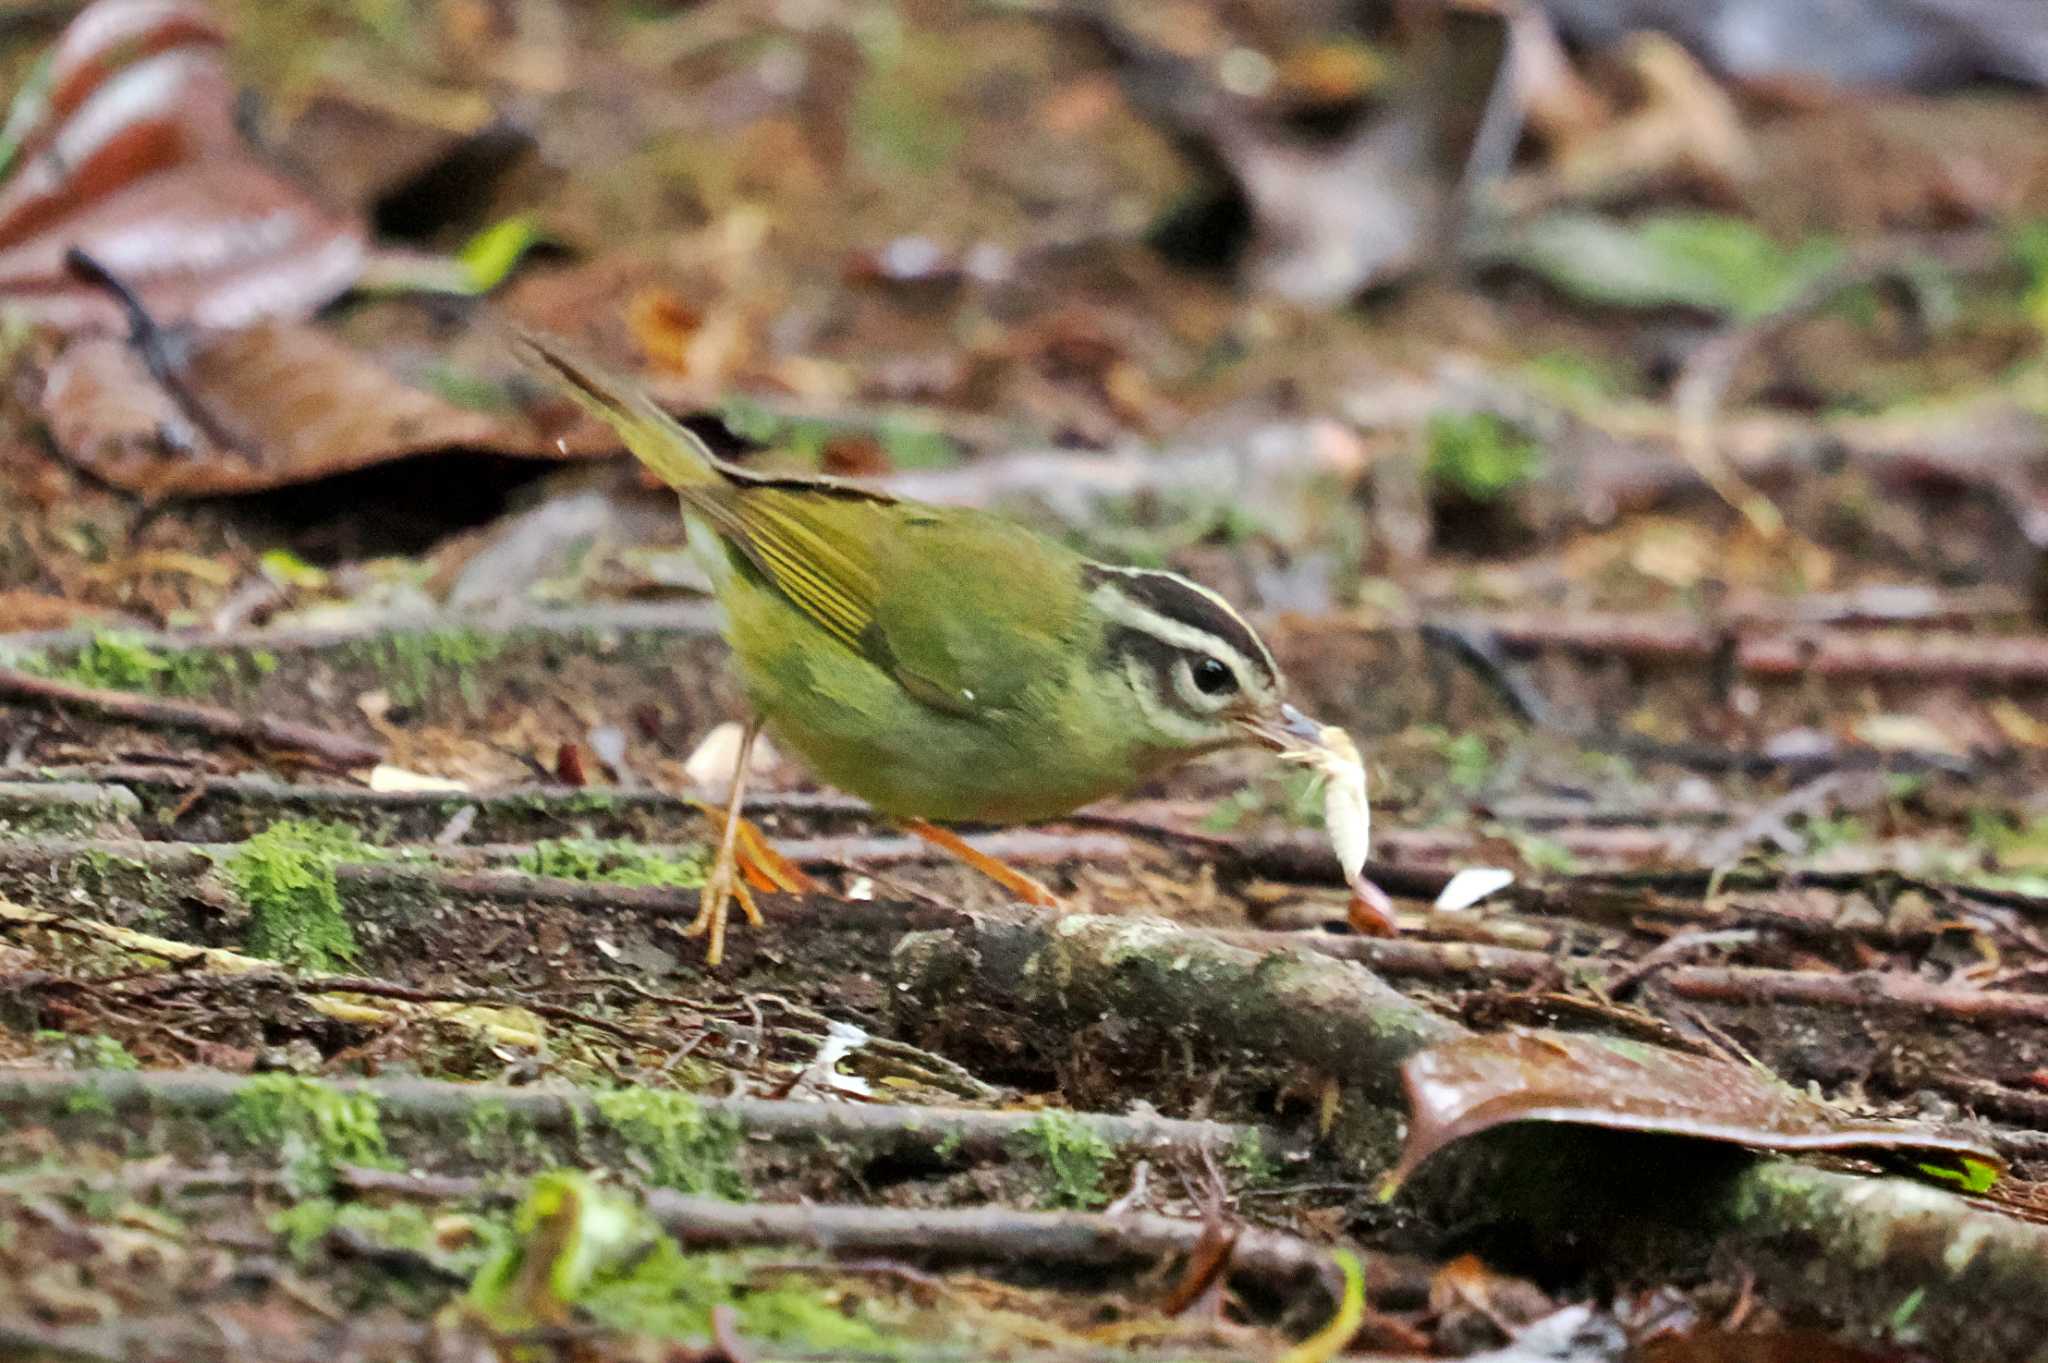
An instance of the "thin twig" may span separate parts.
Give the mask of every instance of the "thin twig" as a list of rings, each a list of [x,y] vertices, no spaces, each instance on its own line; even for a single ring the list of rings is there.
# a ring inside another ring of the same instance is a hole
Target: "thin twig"
[[[384,746],[311,725],[196,702],[165,699],[128,692],[75,685],[12,668],[0,667],[0,700],[37,701],[93,713],[122,722],[195,731],[262,750],[301,751],[339,770],[372,766],[383,759]]]
[[[183,343],[155,320],[134,290],[100,261],[75,245],[66,250],[64,261],[67,270],[77,279],[106,291],[127,316],[130,328],[129,343],[140,357],[151,376],[195,428],[221,452],[243,452],[241,444],[186,382],[183,375],[186,364],[172,352]]]

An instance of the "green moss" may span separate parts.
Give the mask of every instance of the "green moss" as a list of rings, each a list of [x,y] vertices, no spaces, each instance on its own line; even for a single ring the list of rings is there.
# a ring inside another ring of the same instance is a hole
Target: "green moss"
[[[1416,729],[1417,736],[1429,743],[1446,766],[1448,782],[1459,791],[1473,793],[1483,789],[1493,778],[1496,763],[1486,739],[1480,733],[1465,731],[1454,735],[1440,726],[1426,725]]]
[[[656,1184],[689,1193],[707,1194],[737,1200],[749,1194],[736,1162],[740,1136],[737,1124],[724,1117],[708,1114],[694,1098],[679,1092],[635,1087],[600,1091],[592,1096],[600,1120],[645,1161],[650,1179]]]
[[[268,1224],[271,1231],[285,1237],[287,1251],[294,1261],[305,1265],[339,1220],[340,1204],[329,1198],[318,1197],[303,1200],[272,1216]]]
[[[1238,1135],[1224,1159],[1225,1168],[1235,1175],[1243,1185],[1250,1187],[1263,1187],[1276,1183],[1281,1168],[1266,1147],[1265,1141],[1257,1131],[1248,1129]]]
[[[538,1177],[515,1217],[513,1233],[476,1273],[467,1298],[472,1309],[499,1331],[519,1331],[561,1322],[573,1313],[610,1330],[668,1339],[703,1339],[710,1334],[713,1308],[732,1307],[742,1336],[768,1343],[786,1343],[823,1353],[886,1353],[888,1342],[868,1321],[833,1304],[810,1276],[792,1278],[788,1286],[762,1286],[759,1277],[759,1256],[740,1254],[687,1254],[632,1200],[579,1172],[561,1171]]]
[[[93,688],[185,696],[209,694],[233,687],[252,673],[262,674],[261,664],[232,652],[204,649],[159,650],[150,646],[139,634],[107,630],[96,635],[67,662],[59,663],[41,654],[27,655],[20,661],[24,669]]]
[[[1427,473],[1435,484],[1480,502],[1489,502],[1535,479],[1544,469],[1541,447],[1517,428],[1493,413],[1440,411],[1430,416],[1425,429]]]
[[[470,1277],[503,1248],[510,1230],[504,1220],[474,1215],[463,1216],[459,1227],[449,1226],[447,1213],[410,1201],[379,1205],[312,1197],[272,1216],[268,1228],[284,1237],[287,1251],[301,1266],[309,1262],[332,1232],[343,1231],[362,1243],[381,1250],[413,1256],[452,1276]]]
[[[142,860],[109,852],[96,848],[87,848],[79,855],[80,877],[89,879],[95,889],[104,890],[112,884],[135,878],[146,881],[154,878],[154,868]]]
[[[1532,870],[1563,876],[1576,875],[1582,868],[1577,857],[1566,845],[1555,839],[1523,830],[1488,824],[1486,831],[1504,836],[1513,844],[1520,860]]]
[[[255,1146],[278,1150],[289,1185],[299,1196],[319,1196],[333,1189],[336,1170],[345,1164],[388,1168],[391,1164],[375,1097],[366,1093],[346,1093],[318,1081],[280,1073],[254,1076],[243,1084],[222,1120],[244,1141]]]
[[[470,712],[477,711],[481,701],[481,685],[476,669],[500,656],[506,646],[504,638],[468,628],[387,634],[352,647],[349,655],[375,669],[393,703],[413,709],[423,704],[452,681]]]
[[[1040,1114],[1027,1131],[1028,1153],[1042,1163],[1047,1177],[1047,1200],[1054,1206],[1076,1209],[1097,1209],[1110,1201],[1106,1174],[1115,1152],[1105,1140],[1067,1113],[1050,1109]]]
[[[1243,788],[1217,801],[1204,819],[1204,827],[1211,832],[1229,832],[1254,819],[1280,818],[1296,826],[1310,827],[1319,825],[1322,819],[1321,783],[1317,773],[1299,768],[1288,768],[1263,774]]]
[[[69,1116],[112,1116],[114,1109],[111,1101],[96,1085],[88,1084],[72,1091],[61,1105],[63,1114]]]
[[[481,1101],[470,1108],[465,1121],[464,1145],[469,1154],[481,1163],[497,1164],[511,1157],[532,1154],[537,1148],[537,1131],[532,1121],[525,1114],[515,1112],[500,1100]]]
[[[691,888],[702,887],[708,867],[705,851],[695,848],[681,857],[662,856],[626,840],[567,838],[540,840],[515,862],[519,870],[531,875],[634,886]]]
[[[166,658],[143,643],[137,635],[111,632],[95,635],[66,668],[67,678],[86,686],[139,691],[156,689],[171,666]]]
[[[85,1052],[82,1067],[125,1072],[140,1071],[140,1063],[119,1038],[97,1033],[81,1039]]]
[[[352,961],[356,949],[353,933],[344,913],[335,878],[335,868],[342,863],[377,859],[383,854],[346,826],[315,821],[280,820],[241,844],[225,859],[224,870],[251,917],[245,941],[248,952],[300,968],[328,970]]]

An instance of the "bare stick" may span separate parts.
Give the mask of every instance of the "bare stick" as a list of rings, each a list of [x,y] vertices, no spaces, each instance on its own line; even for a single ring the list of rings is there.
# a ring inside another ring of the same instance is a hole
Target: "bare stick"
[[[79,686],[11,668],[0,668],[0,700],[35,701],[87,711],[112,719],[149,726],[190,730],[260,749],[302,752],[336,768],[349,769],[374,765],[384,757],[383,746],[318,727],[259,714],[244,714],[227,708],[195,702],[170,700],[115,690]]]

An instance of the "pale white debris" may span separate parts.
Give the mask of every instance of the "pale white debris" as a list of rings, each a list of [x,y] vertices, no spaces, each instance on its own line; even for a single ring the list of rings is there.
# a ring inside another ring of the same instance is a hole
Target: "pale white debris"
[[[469,793],[470,787],[465,782],[418,773],[389,764],[379,764],[372,769],[368,779],[368,786],[372,791],[382,793],[445,793],[454,794]]]
[[[684,764],[685,773],[697,788],[719,796],[731,788],[745,727],[736,721],[727,721],[716,726],[706,734]],[[749,764],[749,775],[760,775],[772,769],[780,759],[765,733],[757,738]]]
[[[1449,912],[1466,909],[1513,883],[1515,875],[1504,869],[1493,867],[1467,867],[1455,873],[1439,894],[1433,906],[1436,910]]]

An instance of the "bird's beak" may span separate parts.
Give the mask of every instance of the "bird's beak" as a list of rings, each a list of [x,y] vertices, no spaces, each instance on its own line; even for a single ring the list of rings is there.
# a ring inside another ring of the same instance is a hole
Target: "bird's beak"
[[[1264,715],[1252,717],[1242,722],[1244,728],[1253,741],[1278,753],[1296,753],[1321,747],[1321,725],[1290,704],[1281,704],[1277,717]]]

